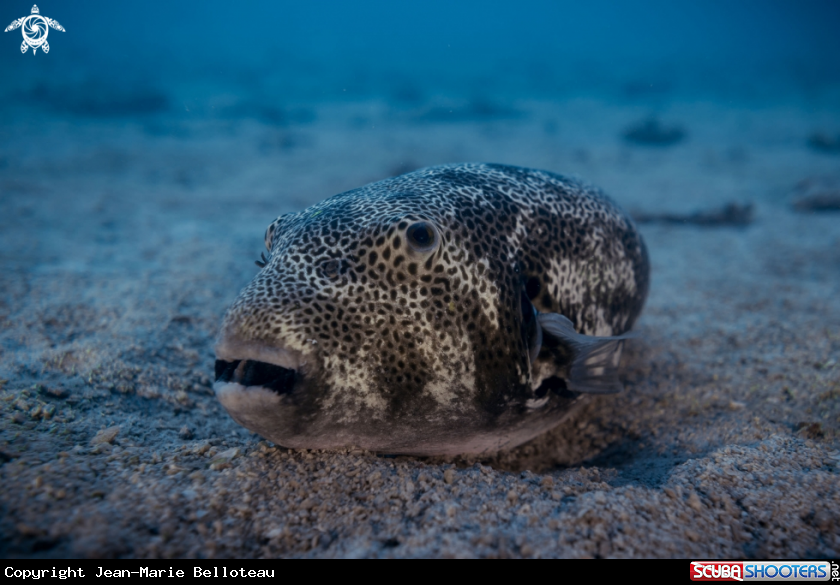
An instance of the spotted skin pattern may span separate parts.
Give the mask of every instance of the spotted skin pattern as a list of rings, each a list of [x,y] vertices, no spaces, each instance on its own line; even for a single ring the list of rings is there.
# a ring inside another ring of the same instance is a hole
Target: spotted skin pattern
[[[559,313],[569,318],[579,333],[609,337],[629,331],[640,314],[648,291],[649,265],[645,245],[630,218],[597,189],[549,172],[492,164],[457,164],[426,168],[334,196],[303,211],[279,216],[266,231],[267,264],[226,312],[217,348],[219,359],[268,361],[295,370],[294,390],[279,395],[263,388],[230,389],[217,382],[219,397],[238,422],[281,445],[299,448],[332,448],[354,446],[385,452],[428,454],[486,452],[520,443],[560,422],[577,397],[568,392],[547,392],[552,377],[561,373],[555,354],[543,349],[532,365],[527,340],[523,335],[522,291],[540,313]],[[421,221],[432,225],[438,241],[429,251],[417,250],[407,243],[407,229]]]

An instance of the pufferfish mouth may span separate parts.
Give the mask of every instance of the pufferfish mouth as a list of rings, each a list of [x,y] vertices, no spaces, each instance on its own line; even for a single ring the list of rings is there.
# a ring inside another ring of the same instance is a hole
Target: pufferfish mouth
[[[217,359],[215,363],[215,369],[216,383],[234,383],[246,387],[259,386],[273,391],[278,394],[288,394],[294,389],[296,371],[291,369],[269,363],[252,360],[238,360],[228,361]]]
[[[283,344],[267,344],[256,341],[242,339],[236,334],[225,330],[216,344],[215,380],[214,387],[217,393],[223,392],[252,390],[261,387],[277,395],[289,394],[295,389],[295,385],[302,379],[305,362],[299,352],[289,349]]]

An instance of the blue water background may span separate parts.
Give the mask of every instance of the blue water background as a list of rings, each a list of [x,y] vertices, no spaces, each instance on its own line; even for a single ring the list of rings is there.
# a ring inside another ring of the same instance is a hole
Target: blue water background
[[[158,109],[177,111],[190,101],[197,105],[222,91],[246,92],[276,104],[379,97],[396,102],[416,103],[442,95],[503,101],[524,98],[559,98],[596,94],[655,103],[679,97],[741,100],[836,99],[840,75],[840,2],[833,0],[574,1],[429,1],[419,2],[314,0],[310,2],[210,1],[155,2],[88,0],[49,0],[39,5],[42,14],[59,21],[68,32],[49,31],[50,54],[20,54],[20,30],[0,35],[0,99],[4,101],[56,102],[55,96],[42,98],[52,90],[101,95],[108,87],[139,95],[159,91]],[[31,0],[4,0],[0,6],[0,18],[8,22],[31,13]]]

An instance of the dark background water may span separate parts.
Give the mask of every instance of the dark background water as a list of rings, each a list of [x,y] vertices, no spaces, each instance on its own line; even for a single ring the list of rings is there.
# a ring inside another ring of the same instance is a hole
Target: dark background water
[[[0,46],[0,99],[56,103],[57,93],[102,96],[116,87],[124,95],[152,98],[147,109],[176,109],[189,102],[200,104],[223,91],[246,92],[280,103],[339,98],[380,97],[411,104],[441,95],[497,100],[594,94],[658,103],[671,97],[774,100],[801,97],[818,101],[836,99],[840,75],[840,3],[834,0],[644,1],[629,2],[493,1],[430,1],[409,4],[382,0],[359,1],[267,2],[253,1],[111,2],[104,0],[48,1],[39,5],[42,15],[58,20],[68,32],[49,31],[50,54],[20,54],[21,31],[4,32]],[[3,0],[0,15],[7,23],[31,12],[32,0]]]

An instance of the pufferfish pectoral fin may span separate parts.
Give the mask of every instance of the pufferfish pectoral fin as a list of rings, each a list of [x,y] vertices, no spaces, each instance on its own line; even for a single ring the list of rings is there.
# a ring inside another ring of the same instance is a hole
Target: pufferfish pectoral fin
[[[623,388],[618,376],[618,367],[624,340],[634,336],[629,334],[611,337],[598,337],[584,335],[576,332],[570,320],[563,316],[555,313],[538,314],[538,321],[542,330],[544,343],[555,347],[553,353],[557,361],[565,362],[556,364],[566,370],[566,382],[569,389],[575,392],[594,394],[606,394],[620,392]]]

